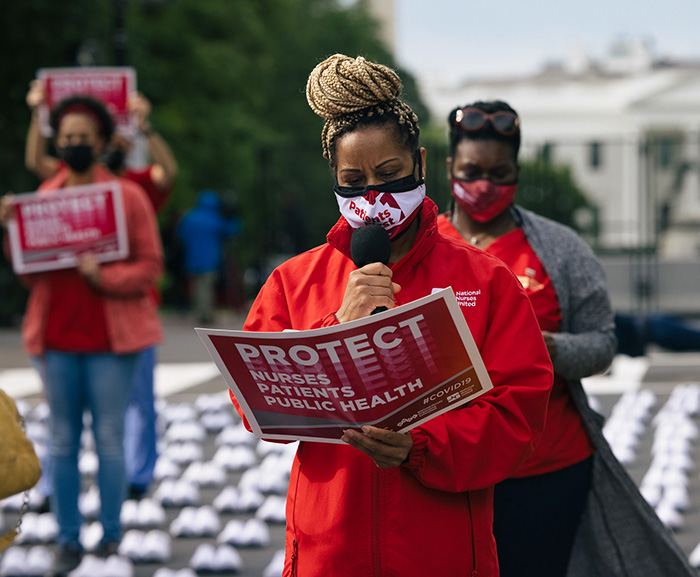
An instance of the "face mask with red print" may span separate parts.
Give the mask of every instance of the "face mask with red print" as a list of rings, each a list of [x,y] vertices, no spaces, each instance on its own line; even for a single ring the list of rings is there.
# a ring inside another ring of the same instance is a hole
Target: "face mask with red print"
[[[421,206],[426,195],[426,188],[422,179],[418,180],[412,175],[386,183],[359,188],[343,187],[336,185],[334,190],[341,214],[353,229],[372,224],[378,224],[384,227],[392,239],[410,225]]]
[[[498,185],[484,179],[474,180],[461,180],[463,179],[451,178],[452,194],[456,202],[466,213],[479,222],[487,222],[501,214],[513,203],[518,184]]]

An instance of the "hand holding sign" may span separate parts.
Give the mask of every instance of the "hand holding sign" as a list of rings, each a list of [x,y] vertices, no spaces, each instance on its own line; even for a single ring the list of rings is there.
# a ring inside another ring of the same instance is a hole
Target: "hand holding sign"
[[[7,227],[8,223],[14,216],[15,212],[13,200],[14,195],[12,193],[8,193],[0,199],[0,223],[3,227]]]
[[[411,435],[407,433],[397,433],[392,431],[371,426],[362,426],[362,432],[354,430],[347,430],[340,440],[360,450],[372,458],[377,467],[384,468],[398,467],[407,459],[413,446],[413,441]]]

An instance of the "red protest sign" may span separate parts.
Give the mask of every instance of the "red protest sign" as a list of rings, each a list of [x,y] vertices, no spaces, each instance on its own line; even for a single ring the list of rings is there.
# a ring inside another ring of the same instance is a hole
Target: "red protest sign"
[[[132,128],[127,105],[127,100],[130,94],[136,91],[136,74],[134,69],[129,67],[81,67],[77,68],[55,68],[39,69],[37,77],[44,84],[45,92],[45,102],[40,111],[41,132],[47,136],[51,136],[51,129],[48,122],[49,114],[55,105],[66,98],[77,95],[88,95],[100,100],[111,114],[114,119],[116,127],[121,131],[130,132]]]
[[[120,183],[116,180],[104,183],[65,188],[46,192],[14,195],[15,218],[10,220],[8,228],[12,263],[16,273],[21,274],[75,267],[80,253],[91,252],[102,262],[124,259],[128,254],[128,241]]]
[[[344,429],[368,424],[397,431],[404,432],[448,410],[465,403],[492,388],[488,374],[451,289],[443,289],[435,294],[371,317],[322,329],[273,333],[196,329],[212,357],[240,404],[255,434],[266,439],[339,442]]]

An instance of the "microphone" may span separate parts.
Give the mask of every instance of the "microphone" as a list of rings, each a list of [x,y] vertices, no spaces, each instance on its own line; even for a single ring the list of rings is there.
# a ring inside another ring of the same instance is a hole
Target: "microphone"
[[[351,239],[351,257],[356,267],[360,268],[374,262],[380,262],[388,266],[391,252],[391,243],[388,232],[380,225],[367,225],[354,230]],[[383,305],[374,309],[371,314],[375,314],[387,310]]]

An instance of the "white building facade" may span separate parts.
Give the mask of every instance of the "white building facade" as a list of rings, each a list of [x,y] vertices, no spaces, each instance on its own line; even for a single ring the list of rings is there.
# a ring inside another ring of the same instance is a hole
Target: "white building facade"
[[[452,108],[479,100],[504,100],[519,112],[523,129],[522,157],[546,156],[552,163],[568,165],[577,184],[597,208],[600,226],[597,247],[603,250],[651,249],[666,258],[700,258],[700,63],[657,62],[643,42],[618,44],[605,60],[595,64],[578,52],[565,65],[550,66],[534,76],[492,80],[472,80],[453,87],[424,87],[424,96],[435,118],[445,119]]]

